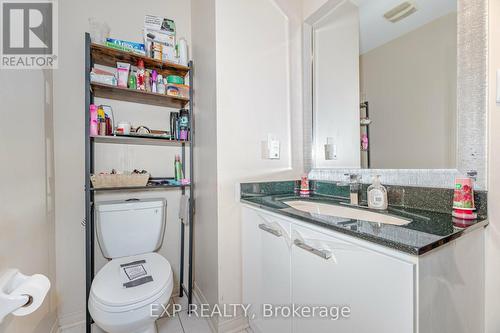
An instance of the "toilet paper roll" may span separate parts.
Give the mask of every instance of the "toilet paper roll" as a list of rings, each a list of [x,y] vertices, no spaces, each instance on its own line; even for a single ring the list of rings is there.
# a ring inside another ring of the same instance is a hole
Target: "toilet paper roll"
[[[49,279],[43,275],[39,274],[35,274],[35,275],[28,277],[14,290],[9,294],[12,296],[23,295],[27,295],[30,299],[28,303],[24,306],[13,312],[12,314],[16,316],[24,316],[32,313],[40,307],[44,300],[49,290],[51,285]]]

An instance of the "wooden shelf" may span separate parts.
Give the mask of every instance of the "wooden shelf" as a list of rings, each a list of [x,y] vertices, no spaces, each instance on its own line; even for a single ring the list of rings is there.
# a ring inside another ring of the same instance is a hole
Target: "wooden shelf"
[[[91,83],[91,88],[95,97],[107,98],[111,99],[144,104],[180,109],[185,107],[185,106],[189,101],[189,99],[184,97],[176,97],[167,95],[120,87],[97,83]]]
[[[118,50],[105,46],[93,43],[90,46],[92,58],[94,63],[111,67],[116,67],[116,62],[124,62],[129,63],[132,65],[136,65],[139,59],[143,60],[146,69],[155,69],[160,74],[164,76],[171,75],[178,75],[184,78],[189,71],[189,67],[173,63],[160,61],[146,56],[143,56],[129,52]]]
[[[98,192],[121,191],[128,191],[139,190],[141,191],[156,190],[181,189],[186,187],[190,187],[190,185],[149,185],[145,186],[123,187],[101,188],[92,188],[89,190],[93,191]]]
[[[119,135],[115,136],[99,136],[91,137],[91,141],[95,143],[123,144],[138,145],[147,145],[170,146],[182,146],[182,144],[188,144],[189,146],[189,141],[173,140],[160,137],[151,137],[128,135]]]

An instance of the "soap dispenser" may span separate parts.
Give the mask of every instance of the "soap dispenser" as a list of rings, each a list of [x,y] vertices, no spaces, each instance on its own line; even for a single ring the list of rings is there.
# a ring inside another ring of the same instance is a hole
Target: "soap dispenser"
[[[368,200],[368,204],[369,208],[373,209],[382,210],[386,210],[388,207],[387,191],[385,187],[381,183],[380,176],[378,175],[373,178],[373,183],[368,188],[367,192]]]

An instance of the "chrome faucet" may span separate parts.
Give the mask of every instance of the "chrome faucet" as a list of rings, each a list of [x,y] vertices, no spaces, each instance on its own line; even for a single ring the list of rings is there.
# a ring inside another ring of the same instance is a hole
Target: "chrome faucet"
[[[361,179],[362,179],[361,175],[357,174],[345,174],[345,176],[349,178],[347,182],[339,182],[338,185],[341,186],[349,186],[350,190],[350,204],[358,206],[360,203],[362,186]]]

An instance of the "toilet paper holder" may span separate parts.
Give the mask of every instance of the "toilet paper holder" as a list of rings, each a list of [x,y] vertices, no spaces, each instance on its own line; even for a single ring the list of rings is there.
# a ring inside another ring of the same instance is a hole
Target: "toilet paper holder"
[[[11,313],[19,316],[28,314],[36,310],[28,311],[18,311],[33,304],[34,296],[27,293],[18,293],[18,289],[30,279],[34,277],[42,281],[48,291],[50,287],[50,281],[45,276],[37,274],[32,276],[27,276],[21,273],[16,269],[7,269],[0,277],[0,324],[6,316]],[[46,291],[43,296],[45,298]]]

